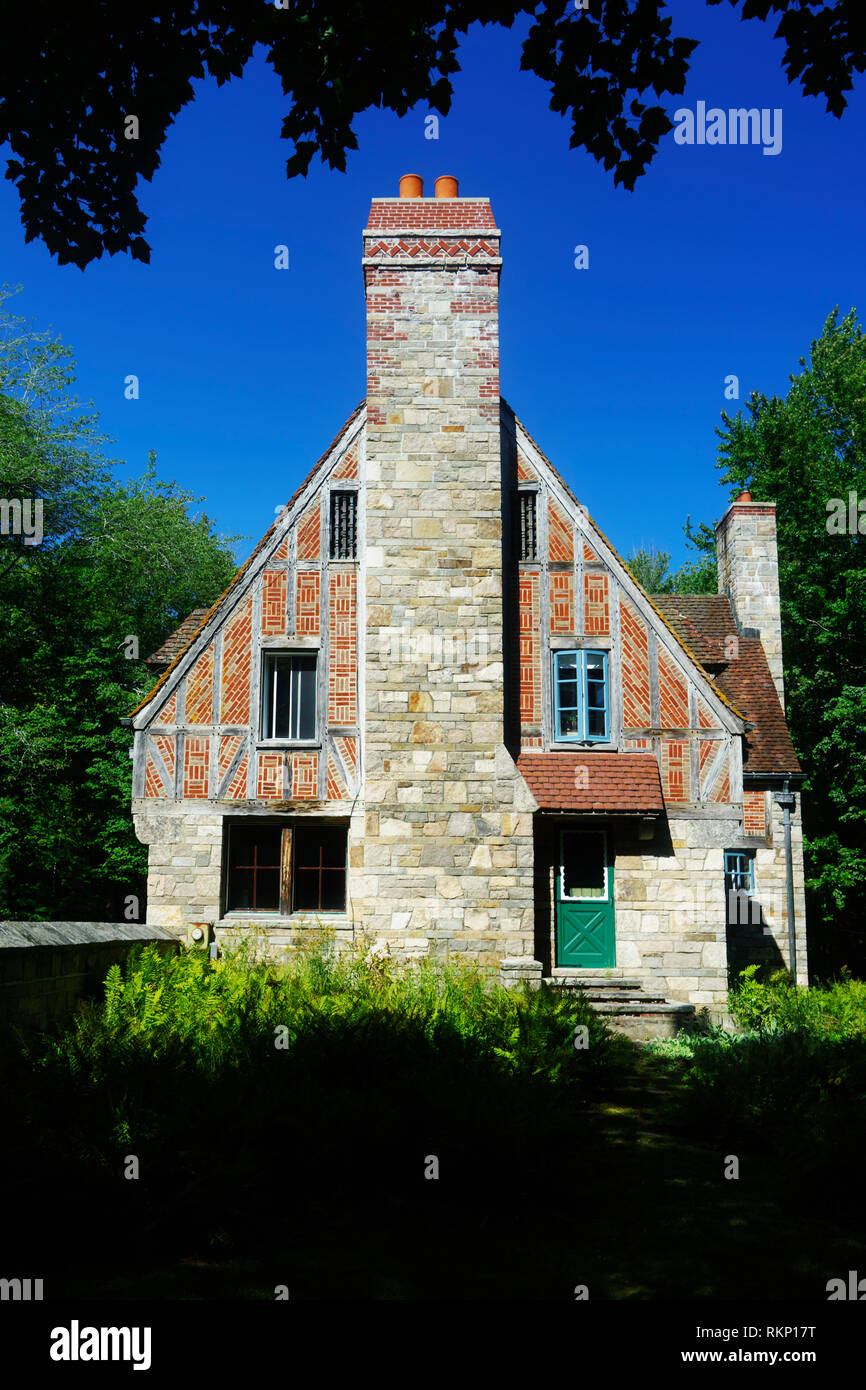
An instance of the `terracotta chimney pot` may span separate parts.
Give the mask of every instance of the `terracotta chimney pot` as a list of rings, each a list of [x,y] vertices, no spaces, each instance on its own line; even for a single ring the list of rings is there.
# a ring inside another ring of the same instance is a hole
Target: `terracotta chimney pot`
[[[438,176],[435,182],[435,194],[436,198],[456,198],[459,196],[458,191],[458,181],[454,176]]]
[[[423,179],[414,173],[401,176],[399,183],[399,195],[401,199],[406,198],[419,198],[423,197]]]
[[[744,490],[736,500],[739,503],[750,503],[752,500],[752,496],[750,491]]]

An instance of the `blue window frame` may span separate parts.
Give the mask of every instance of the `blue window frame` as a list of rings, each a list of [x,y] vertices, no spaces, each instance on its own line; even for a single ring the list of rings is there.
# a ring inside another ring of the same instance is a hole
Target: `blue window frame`
[[[608,657],[606,652],[589,650],[571,650],[556,652],[553,657],[554,671],[554,736],[556,740],[609,741],[609,703]]]
[[[724,857],[726,889],[729,893],[744,893],[750,896],[754,896],[754,855],[748,852],[738,851],[725,851]]]

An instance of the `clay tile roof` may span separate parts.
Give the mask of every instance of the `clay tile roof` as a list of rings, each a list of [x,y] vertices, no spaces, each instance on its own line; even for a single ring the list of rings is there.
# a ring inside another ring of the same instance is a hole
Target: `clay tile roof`
[[[193,610],[181,624],[152,656],[144,659],[146,667],[158,669],[170,666],[174,660],[185,648],[188,642],[200,625],[208,610],[207,608],[198,608]]]
[[[800,767],[762,644],[758,638],[737,637],[737,657],[725,655],[726,639],[738,633],[728,595],[687,595],[665,594],[652,596],[654,602],[671,626],[679,632],[704,665],[713,666],[713,682],[744,714],[753,727],[745,734],[744,769],[745,774],[800,774]]]
[[[516,764],[541,809],[596,813],[657,815],[665,811],[657,761],[650,753],[605,753],[590,751],[577,753],[554,752],[545,753],[525,752],[520,754]]]
[[[702,664],[721,664],[726,662],[725,647],[726,639],[738,632],[728,596],[707,594],[652,594],[652,601],[666,619],[685,639]]]
[[[716,684],[726,692],[746,714],[753,728],[746,734],[743,773],[800,773],[800,766],[760,639],[740,637],[738,658],[729,662],[725,669],[716,676]]]

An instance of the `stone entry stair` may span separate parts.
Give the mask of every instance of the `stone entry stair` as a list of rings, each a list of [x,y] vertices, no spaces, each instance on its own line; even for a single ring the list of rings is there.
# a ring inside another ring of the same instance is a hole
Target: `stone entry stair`
[[[611,1028],[624,1033],[635,1041],[645,1041],[651,1038],[671,1037],[690,1028],[696,1014],[692,1004],[667,1002],[663,994],[649,992],[639,979],[602,974],[598,971],[577,969],[545,978],[546,984],[568,991],[581,991],[586,1000],[597,1013],[603,1015]]]

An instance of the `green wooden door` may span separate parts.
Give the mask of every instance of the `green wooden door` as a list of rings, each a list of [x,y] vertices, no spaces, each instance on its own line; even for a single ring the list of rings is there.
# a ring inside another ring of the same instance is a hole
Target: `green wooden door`
[[[616,962],[613,887],[613,871],[608,852],[607,836],[604,831],[563,830],[560,835],[560,855],[555,877],[557,965],[584,968],[614,966]]]

